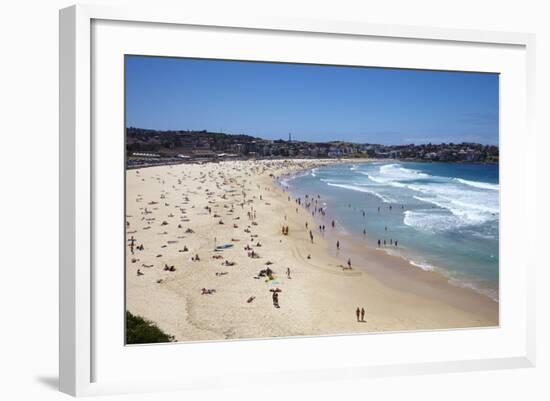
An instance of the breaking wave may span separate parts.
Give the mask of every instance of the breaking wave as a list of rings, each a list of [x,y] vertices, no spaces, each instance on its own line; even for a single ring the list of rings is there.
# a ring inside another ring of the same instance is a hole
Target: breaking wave
[[[392,198],[385,196],[374,190],[364,186],[361,186],[345,184],[336,183],[328,181],[325,181],[328,186],[336,187],[350,190],[359,192],[368,193],[377,197],[386,203],[392,203],[396,201]]]
[[[492,190],[497,191],[500,189],[499,185],[497,184],[488,183],[476,181],[472,181],[459,178],[456,178],[455,180],[465,185],[471,186],[476,188]]]
[[[489,221],[497,220],[499,216],[498,184],[489,183],[427,174],[413,169],[406,168],[399,164],[390,164],[379,167],[378,171],[360,172],[367,177],[373,187],[395,187],[394,191],[400,190],[403,198],[412,198],[419,202],[417,208],[405,211],[404,224],[425,231],[439,232],[467,226],[484,224]]]

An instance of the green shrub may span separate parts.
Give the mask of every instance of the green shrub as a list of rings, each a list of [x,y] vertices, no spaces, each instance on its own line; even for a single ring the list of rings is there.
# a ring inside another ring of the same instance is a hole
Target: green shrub
[[[136,316],[127,311],[126,314],[126,344],[139,344],[174,342],[174,336],[168,335],[159,329],[153,322],[146,320],[139,316]]]

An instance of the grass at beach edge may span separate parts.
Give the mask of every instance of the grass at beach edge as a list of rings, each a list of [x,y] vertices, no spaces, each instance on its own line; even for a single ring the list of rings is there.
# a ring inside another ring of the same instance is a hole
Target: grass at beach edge
[[[157,327],[154,323],[139,316],[134,315],[128,311],[126,311],[126,345],[139,344],[162,343],[174,342],[174,337],[165,333]]]

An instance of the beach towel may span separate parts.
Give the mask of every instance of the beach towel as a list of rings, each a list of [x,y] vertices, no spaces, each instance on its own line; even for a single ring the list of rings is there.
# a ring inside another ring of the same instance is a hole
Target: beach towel
[[[234,246],[233,244],[222,244],[224,245],[220,245],[215,248],[217,249],[225,249],[230,248]]]

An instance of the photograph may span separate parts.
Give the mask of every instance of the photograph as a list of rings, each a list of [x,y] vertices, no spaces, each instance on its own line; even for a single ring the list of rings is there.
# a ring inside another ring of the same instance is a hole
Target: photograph
[[[124,55],[124,130],[125,174],[124,237],[125,267],[125,345],[141,344],[283,338],[499,327],[499,234],[500,206],[499,167],[499,73],[493,73],[254,61],[129,55]]]

